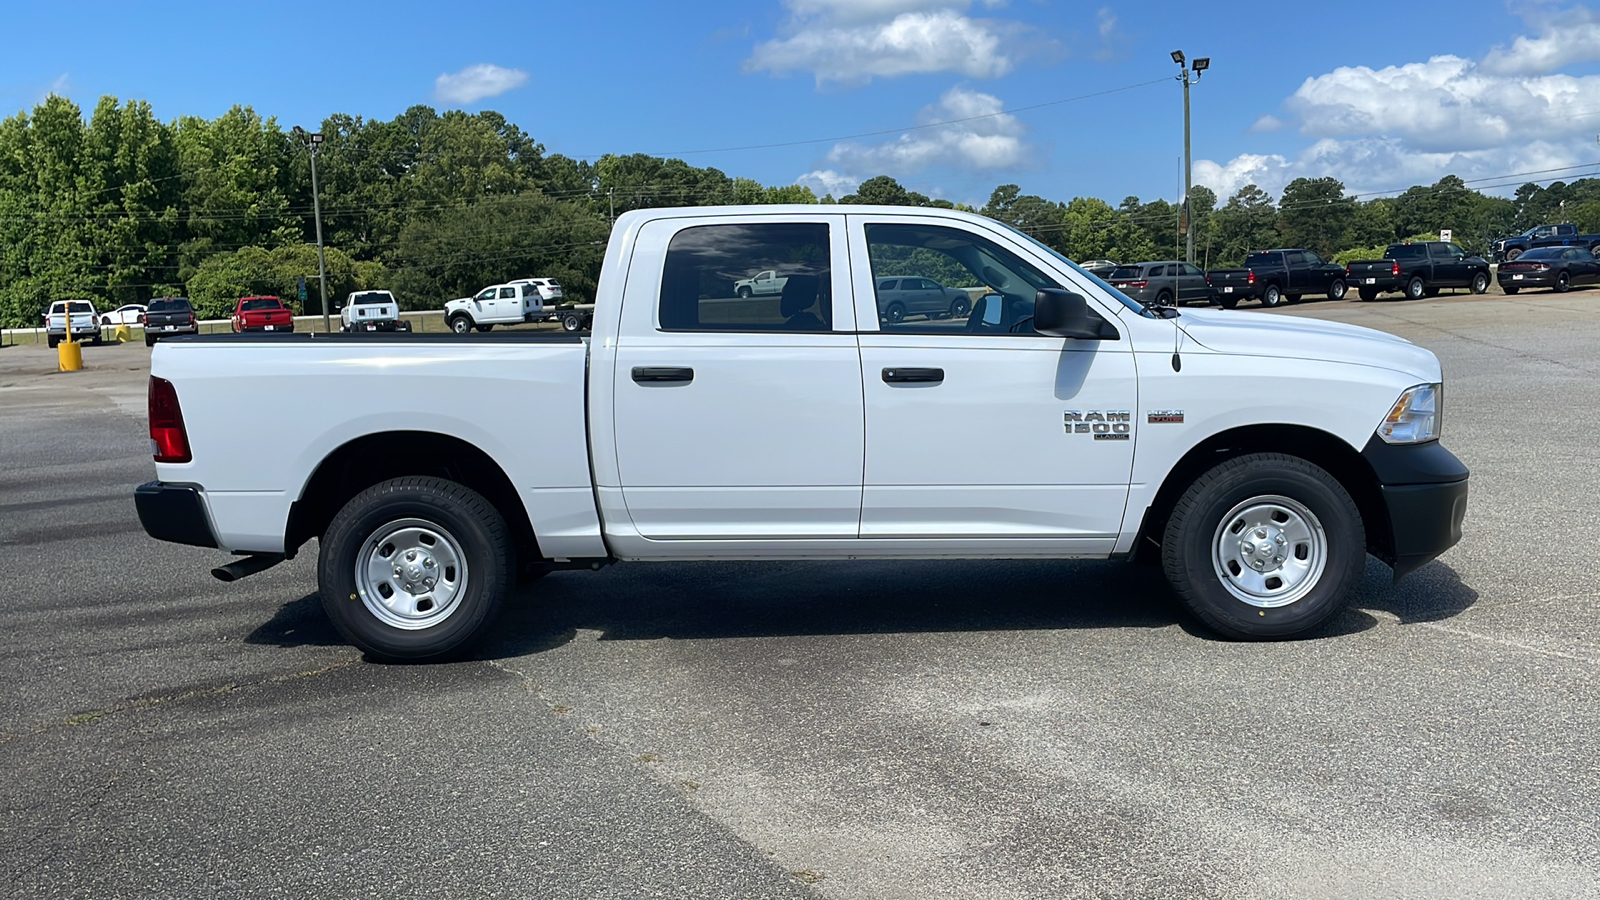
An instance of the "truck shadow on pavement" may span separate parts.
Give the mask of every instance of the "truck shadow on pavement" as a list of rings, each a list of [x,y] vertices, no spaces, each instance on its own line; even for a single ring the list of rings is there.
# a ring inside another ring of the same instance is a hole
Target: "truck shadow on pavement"
[[[474,655],[482,660],[536,654],[568,643],[579,630],[599,631],[601,640],[702,639],[781,636],[1087,629],[1160,629],[1176,625],[1199,640],[1224,641],[1181,608],[1157,566],[1076,561],[836,562],[662,564],[623,566],[601,573],[556,573],[514,595],[496,631]],[[1363,632],[1380,624],[1372,612],[1387,613],[1405,624],[1445,620],[1467,610],[1479,597],[1449,566],[1435,562],[1396,586],[1387,567],[1371,559],[1352,606],[1309,638],[1326,639]]]

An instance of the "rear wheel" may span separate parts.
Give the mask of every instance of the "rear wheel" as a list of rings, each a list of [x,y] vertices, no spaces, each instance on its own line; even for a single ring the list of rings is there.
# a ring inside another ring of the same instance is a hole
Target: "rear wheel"
[[[1421,299],[1425,294],[1426,285],[1420,276],[1413,276],[1406,285],[1405,292],[1405,296],[1409,299],[1414,300]]]
[[[1482,294],[1487,292],[1489,285],[1489,279],[1487,273],[1479,272],[1474,275],[1471,285],[1471,291],[1475,294]]]
[[[1347,283],[1342,279],[1335,279],[1330,285],[1327,294],[1329,300],[1339,301],[1344,299],[1348,291]]]
[[[1236,295],[1228,294],[1218,295],[1217,300],[1220,306],[1225,309],[1231,310],[1236,308],[1238,304],[1238,299]]]
[[[906,309],[904,305],[898,302],[890,304],[885,311],[885,318],[892,323],[897,323],[902,321],[906,314]]]
[[[1569,275],[1565,270],[1558,273],[1554,287],[1554,291],[1558,293],[1564,293],[1570,291],[1570,279]]]
[[[563,330],[567,332],[576,332],[582,329],[582,320],[577,314],[570,314],[563,317],[561,321]]]
[[[494,326],[493,324],[482,324],[474,326],[477,332],[484,333],[490,332]]]
[[[1319,626],[1343,609],[1365,566],[1365,539],[1360,513],[1344,488],[1326,471],[1302,459],[1278,453],[1256,453],[1233,458],[1210,469],[1187,488],[1167,520],[1162,549],[1163,569],[1181,600],[1198,618],[1223,635],[1244,640],[1279,639],[1299,636]]]
[[[1276,307],[1281,304],[1283,296],[1280,289],[1277,285],[1267,285],[1263,292],[1261,302],[1264,307]]]
[[[1164,291],[1160,291],[1155,299],[1155,305],[1161,307],[1168,307],[1173,305],[1173,296],[1170,292]]]
[[[1375,289],[1367,288],[1363,287],[1358,289],[1358,295],[1362,301],[1374,301],[1378,296],[1379,292]]]
[[[466,334],[472,329],[472,322],[469,316],[457,314],[449,319],[449,324],[452,331],[457,334]]]
[[[1429,297],[1437,296],[1440,292],[1440,288],[1431,286],[1428,286],[1423,289],[1424,296]]]
[[[59,337],[52,335],[47,335],[47,344],[49,348],[54,349],[61,342]]]
[[[377,658],[402,662],[448,658],[469,646],[493,620],[511,584],[513,555],[506,524],[495,507],[479,494],[459,484],[439,478],[412,476],[388,480],[359,493],[337,514],[322,538],[318,566],[319,587],[324,607],[336,628],[353,644]]]
[[[952,302],[949,309],[949,316],[957,318],[967,316],[971,309],[970,299],[966,297],[959,297]]]
[[[1516,287],[1512,287],[1508,286],[1503,288],[1504,293],[1508,295],[1516,295],[1521,288]]]
[[[152,335],[146,334],[144,340],[147,347],[153,347],[156,342],[156,338]]]

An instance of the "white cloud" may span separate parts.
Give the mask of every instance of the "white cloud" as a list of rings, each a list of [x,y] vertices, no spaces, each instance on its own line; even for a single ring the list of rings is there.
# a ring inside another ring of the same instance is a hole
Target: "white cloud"
[[[795,182],[798,185],[810,187],[819,198],[828,195],[838,198],[853,192],[860,183],[862,179],[830,169],[812,171],[798,177]]]
[[[1028,26],[1012,21],[973,18],[963,14],[972,5],[970,0],[786,0],[791,13],[787,36],[759,43],[745,63],[746,71],[767,71],[778,75],[810,71],[819,85],[828,82],[859,86],[875,78],[951,70],[976,79],[998,77],[1013,71],[1019,60],[1051,43],[1035,36]]]
[[[1280,119],[1270,114],[1263,114],[1248,130],[1253,133],[1267,133],[1279,131],[1286,127],[1286,123]]]
[[[1532,7],[1526,17],[1542,31],[1538,37],[1518,36],[1509,47],[1495,46],[1483,61],[1482,70],[1495,75],[1521,75],[1551,73],[1574,63],[1600,60],[1600,17],[1588,9],[1578,8],[1549,12],[1539,7]]]
[[[435,99],[449,103],[469,104],[478,100],[499,95],[521,86],[528,81],[529,75],[526,71],[483,63],[465,67],[459,72],[439,75],[435,83]]]
[[[827,160],[844,172],[901,175],[940,165],[979,171],[1014,168],[1028,162],[1032,147],[1022,139],[1026,129],[1016,117],[1001,112],[1004,103],[997,97],[956,86],[946,92],[937,104],[924,108],[918,115],[918,122],[929,124],[944,122],[951,123],[909,131],[886,143],[871,145],[848,142],[837,144],[828,153]]]
[[[71,89],[72,86],[69,74],[64,72],[52,81],[44,96],[47,98],[52,95],[66,97]]]

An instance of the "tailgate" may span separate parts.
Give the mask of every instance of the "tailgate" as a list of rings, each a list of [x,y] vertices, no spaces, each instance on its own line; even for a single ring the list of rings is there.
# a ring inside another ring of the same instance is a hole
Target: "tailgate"
[[[1228,270],[1215,270],[1207,274],[1207,281],[1214,286],[1244,286],[1250,284],[1250,269],[1230,269]]]

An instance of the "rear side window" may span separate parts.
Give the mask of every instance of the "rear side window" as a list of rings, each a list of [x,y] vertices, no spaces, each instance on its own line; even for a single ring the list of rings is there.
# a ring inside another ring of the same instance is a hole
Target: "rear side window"
[[[1149,278],[1164,277],[1167,272],[1167,267],[1163,265],[1157,265],[1149,268],[1146,274]]]
[[[660,329],[670,331],[818,332],[831,329],[831,263],[828,225],[821,223],[765,223],[692,226],[677,233],[669,244],[665,260],[659,309]],[[770,270],[773,275],[754,290],[753,280]]]
[[[1427,254],[1427,246],[1423,244],[1404,244],[1392,246],[1385,251],[1384,258],[1391,259],[1411,259],[1424,258]]]

